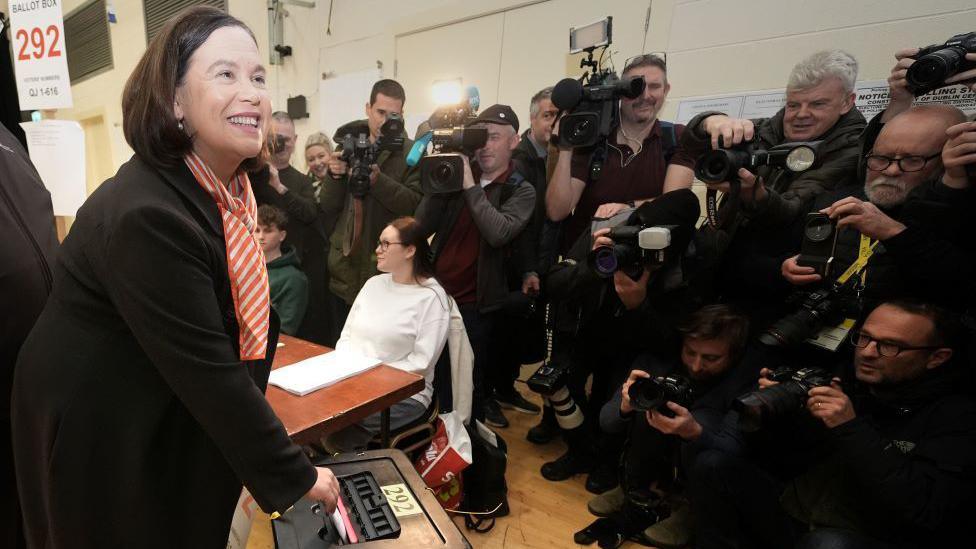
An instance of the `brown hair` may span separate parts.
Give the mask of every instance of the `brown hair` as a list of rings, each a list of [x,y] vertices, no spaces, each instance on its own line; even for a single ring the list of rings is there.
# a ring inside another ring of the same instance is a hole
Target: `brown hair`
[[[748,339],[749,329],[749,322],[746,317],[738,313],[729,306],[724,304],[714,304],[705,306],[693,313],[677,327],[682,336],[697,339],[728,339],[731,354],[734,359],[741,356]]]
[[[390,79],[383,79],[376,82],[371,89],[369,104],[374,105],[378,94],[382,94],[395,100],[401,101],[401,109],[405,102],[405,92],[402,86],[397,81]]]
[[[122,95],[123,131],[127,142],[139,158],[159,169],[178,165],[192,148],[192,139],[181,129],[173,111],[176,89],[182,84],[192,55],[209,37],[214,31],[224,27],[238,27],[243,29],[254,39],[253,33],[242,21],[214,7],[197,6],[185,9],[171,19],[151,42],[127,81]],[[267,157],[267,147],[262,147],[260,156],[246,160],[242,166],[251,172],[263,165]]]
[[[400,240],[403,246],[415,246],[415,251],[412,265],[415,280],[421,277],[432,278],[434,274],[430,248],[426,236],[420,223],[413,217],[405,216],[393,220],[388,224],[398,231]]]
[[[257,209],[257,221],[258,225],[266,227],[275,227],[279,230],[284,230],[288,222],[288,216],[284,211],[274,206],[268,204],[264,204]]]
[[[664,82],[667,83],[667,69],[665,59],[653,53],[648,53],[637,56],[629,60],[622,72],[621,75],[625,75],[631,71],[639,68],[648,67],[658,67],[664,74]]]

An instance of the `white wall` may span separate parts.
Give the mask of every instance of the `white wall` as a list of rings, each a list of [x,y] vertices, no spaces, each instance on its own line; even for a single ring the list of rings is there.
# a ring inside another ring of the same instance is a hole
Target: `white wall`
[[[342,75],[381,65],[382,77],[396,77],[407,84],[407,112],[423,112],[431,107],[427,85],[440,75],[469,75],[481,90],[483,106],[500,101],[511,105],[527,125],[528,100],[535,91],[566,76],[578,76],[578,58],[566,55],[568,27],[614,14],[614,48],[618,69],[626,58],[643,51],[667,50],[672,91],[663,116],[672,118],[680,98],[749,90],[783,87],[791,66],[800,58],[820,48],[843,47],[855,55],[861,63],[861,79],[885,78],[893,62],[892,54],[897,48],[938,42],[955,33],[976,30],[976,6],[969,0],[650,0],[326,0],[317,0],[315,9],[286,6],[285,42],[293,47],[294,55],[270,69],[269,82],[274,109],[284,109],[288,96],[306,95],[311,116],[296,123],[300,141],[320,127],[318,89],[323,73]],[[103,114],[107,131],[104,140],[115,169],[132,154],[122,139],[120,97],[125,80],[146,48],[141,0],[114,0],[119,22],[110,26],[115,69],[73,86],[75,108],[59,112],[57,117],[77,119]],[[252,26],[263,56],[268,57],[267,1],[263,0],[229,0],[230,12]],[[63,0],[65,15],[83,0]],[[643,28],[648,7],[651,11],[649,30]],[[331,35],[327,31],[330,2],[332,6]],[[6,10],[8,0],[0,0],[0,9]],[[295,166],[305,166],[296,153]],[[470,59],[483,59],[474,67]]]

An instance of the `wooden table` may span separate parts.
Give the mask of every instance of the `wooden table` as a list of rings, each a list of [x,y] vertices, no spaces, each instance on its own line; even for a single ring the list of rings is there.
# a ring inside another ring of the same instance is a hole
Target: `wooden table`
[[[388,446],[389,426],[389,407],[398,402],[425,389],[423,377],[383,364],[335,384],[300,397],[274,386],[269,385],[266,392],[266,398],[284,425],[289,436],[298,444],[307,444],[318,441],[323,435],[336,431],[355,423],[376,412],[382,412],[382,439],[384,447]],[[277,348],[272,369],[296,363],[307,358],[329,352],[333,349],[282,334],[279,341],[285,345]]]

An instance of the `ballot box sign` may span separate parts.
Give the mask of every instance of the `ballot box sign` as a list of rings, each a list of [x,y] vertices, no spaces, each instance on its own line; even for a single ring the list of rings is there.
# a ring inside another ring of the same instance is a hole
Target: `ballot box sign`
[[[67,108],[72,107],[72,100],[65,44],[61,0],[10,0],[10,33],[18,93],[21,109],[32,110]]]

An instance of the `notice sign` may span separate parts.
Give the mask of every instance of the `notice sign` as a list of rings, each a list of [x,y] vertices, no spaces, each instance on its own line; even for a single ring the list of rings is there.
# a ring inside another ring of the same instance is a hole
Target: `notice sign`
[[[12,47],[19,99],[21,110],[31,110],[71,108],[72,100],[64,37],[63,18],[59,0],[9,0]]]

